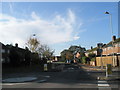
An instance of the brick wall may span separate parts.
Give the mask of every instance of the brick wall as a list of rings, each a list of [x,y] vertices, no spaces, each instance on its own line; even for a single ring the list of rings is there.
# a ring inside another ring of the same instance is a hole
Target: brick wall
[[[103,63],[103,66],[106,66],[106,64],[112,64],[112,66],[120,66],[120,56],[113,56],[115,57],[111,56],[106,56],[104,57],[96,57],[96,66],[101,66]]]

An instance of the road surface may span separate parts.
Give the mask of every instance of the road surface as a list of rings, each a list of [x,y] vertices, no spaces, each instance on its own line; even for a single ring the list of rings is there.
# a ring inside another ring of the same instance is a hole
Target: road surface
[[[112,81],[98,80],[97,78],[98,76],[106,74],[103,72],[87,71],[83,69],[82,69],[80,65],[79,66],[77,65],[72,65],[66,64],[63,69],[62,71],[58,72],[42,72],[34,73],[35,75],[39,77],[40,76],[44,76],[44,78],[38,78],[37,80],[29,82],[15,83],[4,83],[2,84],[2,88],[96,88],[98,90],[111,90],[111,88],[117,88],[114,90],[117,90],[119,81],[115,80],[116,81]]]

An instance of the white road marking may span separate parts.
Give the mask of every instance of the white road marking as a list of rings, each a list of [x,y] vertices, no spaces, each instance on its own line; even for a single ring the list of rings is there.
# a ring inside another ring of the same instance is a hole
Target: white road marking
[[[98,81],[98,83],[107,83],[107,81]]]
[[[29,84],[27,83],[2,83],[2,85],[16,85],[25,84]]]
[[[98,86],[103,86],[107,87],[111,85],[107,84],[98,84]]]
[[[111,88],[107,81],[98,81],[98,90],[111,90]]]

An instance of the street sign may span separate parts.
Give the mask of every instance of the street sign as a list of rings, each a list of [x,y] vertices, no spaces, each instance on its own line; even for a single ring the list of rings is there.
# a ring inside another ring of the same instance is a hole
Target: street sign
[[[106,77],[107,77],[112,74],[112,65],[111,64],[107,64],[106,67]]]

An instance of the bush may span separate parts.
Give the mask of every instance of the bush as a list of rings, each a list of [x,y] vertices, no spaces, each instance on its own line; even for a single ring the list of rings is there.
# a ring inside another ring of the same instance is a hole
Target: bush
[[[91,53],[87,55],[89,56],[88,57],[91,59],[97,56],[95,55],[97,54]]]
[[[86,62],[86,57],[84,57],[86,56],[82,57],[82,63],[85,64]]]
[[[91,61],[95,61],[95,58],[92,58]]]

